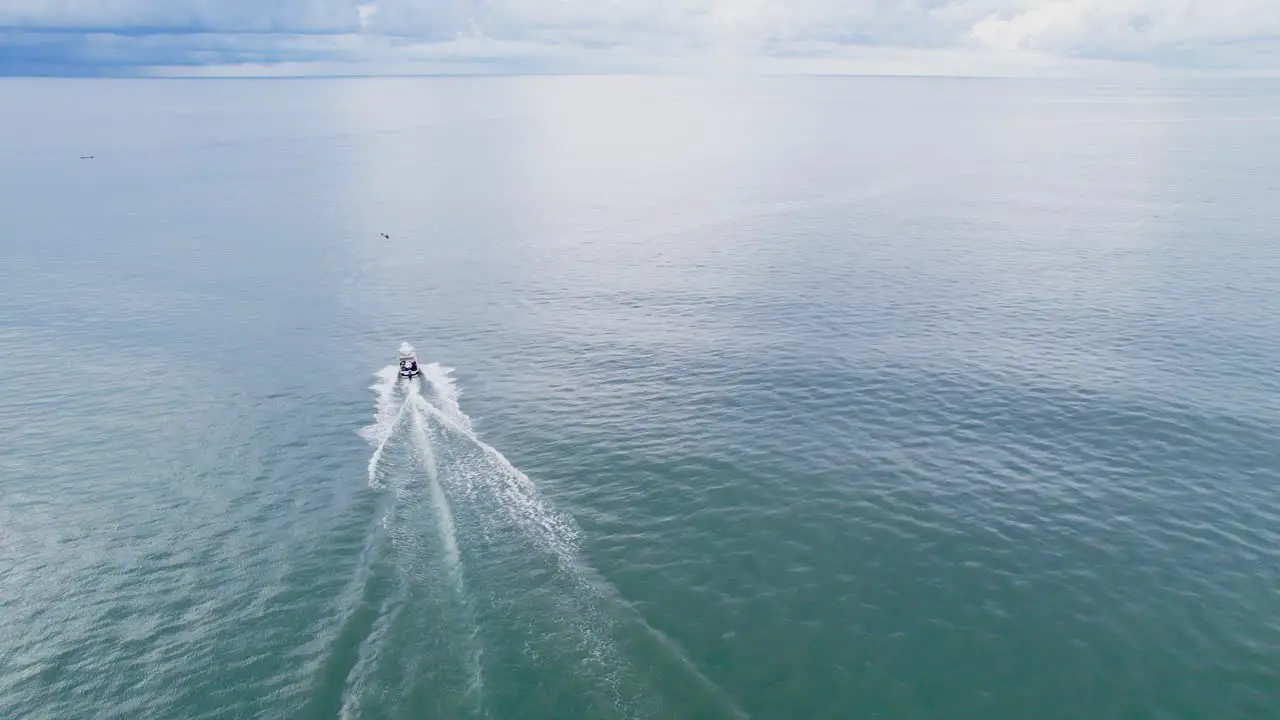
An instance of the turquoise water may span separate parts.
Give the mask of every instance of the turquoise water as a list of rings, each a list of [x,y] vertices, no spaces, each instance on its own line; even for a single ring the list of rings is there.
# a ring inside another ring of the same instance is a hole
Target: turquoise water
[[[1280,251],[1280,113],[1273,84],[1104,86],[1079,83],[902,79],[441,78],[272,81],[0,81],[0,717],[9,718],[1147,718],[1270,718],[1280,709]],[[401,340],[415,343],[429,372],[411,388],[384,374]]]

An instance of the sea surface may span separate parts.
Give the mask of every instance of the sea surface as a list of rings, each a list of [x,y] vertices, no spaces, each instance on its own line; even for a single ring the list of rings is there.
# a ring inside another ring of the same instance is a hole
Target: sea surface
[[[1280,715],[1280,84],[947,79],[546,77],[263,80],[0,80],[0,718],[17,720],[206,719],[663,719],[1226,720]],[[390,369],[401,341],[417,346],[425,375],[402,384]]]

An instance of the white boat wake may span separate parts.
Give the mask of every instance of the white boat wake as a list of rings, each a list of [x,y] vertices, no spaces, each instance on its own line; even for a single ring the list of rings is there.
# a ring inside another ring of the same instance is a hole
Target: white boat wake
[[[398,374],[396,366],[388,366],[377,374],[378,382],[369,387],[377,393],[375,417],[375,422],[361,430],[360,435],[376,446],[368,462],[368,474],[370,486],[376,489],[382,489],[377,480],[377,470],[387,443],[400,421],[407,406],[407,399],[401,400],[396,397]]]
[[[571,517],[552,507],[525,474],[476,434],[472,422],[458,404],[459,391],[449,369],[434,363],[420,365],[421,376],[402,381],[395,365],[382,369],[371,387],[376,397],[374,422],[360,431],[373,448],[368,465],[368,486],[378,491],[412,492],[413,485],[396,484],[405,450],[412,456],[432,507],[438,536],[440,566],[467,623],[466,638],[459,645],[478,705],[484,705],[481,630],[494,633],[492,651],[499,666],[512,663],[575,668],[567,683],[585,696],[597,717],[660,717],[665,714],[655,667],[636,668],[629,660],[640,641],[650,649],[639,650],[652,659],[655,646],[696,694],[708,696],[712,716],[746,717],[733,701],[697,668],[676,644],[646,622],[639,612],[608,582],[582,561],[579,550],[580,531]],[[411,535],[421,530],[408,526],[387,531]]]
[[[388,366],[377,374],[378,381],[370,387],[376,393],[375,422],[359,432],[374,448],[368,463],[368,481],[371,488],[379,491],[393,489],[397,497],[414,496],[414,476],[425,480],[441,549],[443,570],[466,627],[462,633],[463,659],[469,679],[466,693],[476,698],[476,707],[481,705],[483,689],[482,651],[479,641],[472,602],[469,598],[452,505],[441,482],[433,440],[433,429],[427,418],[437,411],[421,393],[420,381],[416,378],[402,382],[396,366]],[[379,523],[395,540],[417,534],[416,527],[405,526],[406,519],[394,504]],[[394,446],[402,455],[409,454],[415,471],[396,466],[399,482],[389,487],[383,465],[388,451]],[[376,646],[385,641],[386,622],[380,623],[369,642],[376,647],[369,653],[376,657],[379,653]],[[407,558],[402,561],[411,577],[419,576],[424,558]],[[416,542],[401,542],[412,552],[420,548]],[[358,705],[358,697],[350,699]]]

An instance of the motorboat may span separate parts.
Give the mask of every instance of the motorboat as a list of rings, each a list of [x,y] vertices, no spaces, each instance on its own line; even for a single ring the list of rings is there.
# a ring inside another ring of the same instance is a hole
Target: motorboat
[[[411,378],[419,375],[420,371],[415,350],[409,343],[406,342],[401,344],[399,351],[399,376],[406,378]]]

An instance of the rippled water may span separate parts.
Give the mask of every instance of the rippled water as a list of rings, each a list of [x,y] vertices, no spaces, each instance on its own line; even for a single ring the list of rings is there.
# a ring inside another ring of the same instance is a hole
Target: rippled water
[[[1280,249],[1280,112],[1273,83],[1123,87],[1041,82],[848,78],[755,80],[516,78],[270,81],[2,81],[0,88],[0,718],[1266,718],[1280,708]],[[431,372],[410,388],[384,372],[401,340],[416,343]]]

